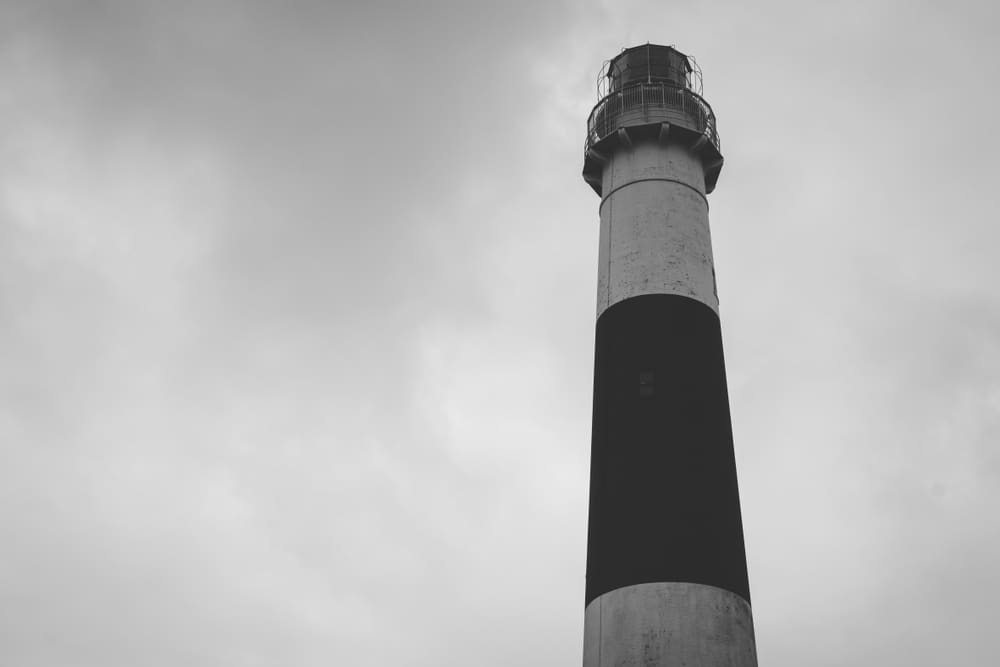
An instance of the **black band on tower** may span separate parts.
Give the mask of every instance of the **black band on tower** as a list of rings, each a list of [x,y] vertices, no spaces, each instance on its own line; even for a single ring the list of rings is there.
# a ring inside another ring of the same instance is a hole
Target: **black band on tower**
[[[717,314],[702,302],[678,295],[655,294],[629,298],[604,310],[597,323],[586,594],[586,604],[612,589],[646,582],[684,582],[705,584],[731,591],[750,601],[720,326]]]

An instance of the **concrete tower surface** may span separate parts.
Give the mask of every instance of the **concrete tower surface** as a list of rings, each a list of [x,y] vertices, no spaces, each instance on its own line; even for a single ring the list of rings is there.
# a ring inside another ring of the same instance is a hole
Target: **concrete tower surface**
[[[583,666],[753,667],[757,664],[706,198],[716,184],[723,161],[713,112],[701,96],[701,75],[693,60],[670,46],[644,45],[625,50],[606,64],[599,78],[599,100],[589,117],[583,177],[601,198],[593,421]]]

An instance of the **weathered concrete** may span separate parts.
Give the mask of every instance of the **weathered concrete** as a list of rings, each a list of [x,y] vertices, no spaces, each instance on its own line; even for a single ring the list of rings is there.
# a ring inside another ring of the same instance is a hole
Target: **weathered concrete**
[[[751,607],[740,595],[715,587],[697,584],[659,582],[629,586],[613,590],[593,600],[585,611],[584,667],[756,667],[757,663]]]
[[[683,145],[669,141],[665,145],[649,139],[619,148],[609,156],[604,167],[602,189],[604,195],[600,210],[600,236],[597,316],[619,301],[644,294],[677,294],[701,301],[718,313],[718,306],[706,200],[704,168],[699,158]]]

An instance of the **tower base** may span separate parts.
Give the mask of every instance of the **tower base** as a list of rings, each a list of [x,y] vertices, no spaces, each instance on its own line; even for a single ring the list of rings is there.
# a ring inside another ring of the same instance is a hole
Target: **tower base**
[[[757,663],[751,607],[741,596],[719,588],[700,584],[659,582],[628,586],[610,591],[593,600],[585,610],[584,667],[619,667],[633,665],[647,667],[757,667]]]

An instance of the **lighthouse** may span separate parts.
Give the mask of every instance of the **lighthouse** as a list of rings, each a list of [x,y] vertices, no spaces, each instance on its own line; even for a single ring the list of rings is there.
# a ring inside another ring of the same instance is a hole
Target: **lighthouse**
[[[719,303],[710,236],[707,195],[715,189],[723,161],[714,112],[702,96],[701,73],[693,59],[672,47],[648,44],[626,49],[605,64],[598,79],[598,101],[588,118],[583,177],[599,197],[600,218],[592,441],[584,627],[584,667],[656,666],[715,667],[755,667],[757,662],[720,324]]]

